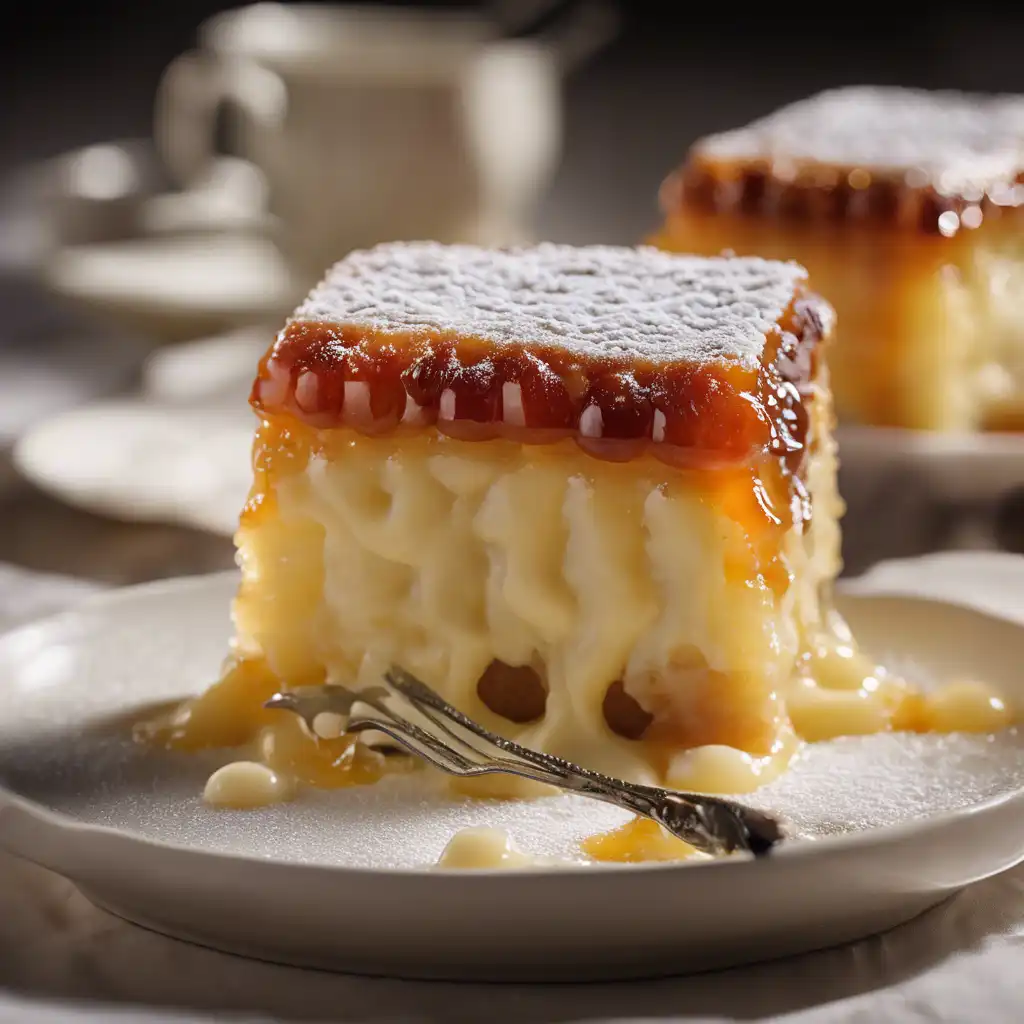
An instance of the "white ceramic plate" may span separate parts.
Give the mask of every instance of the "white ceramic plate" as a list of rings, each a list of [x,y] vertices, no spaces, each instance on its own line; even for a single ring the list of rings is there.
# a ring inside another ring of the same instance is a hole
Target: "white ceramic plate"
[[[62,248],[48,262],[43,273],[44,284],[57,295],[118,322],[161,338],[186,339],[210,331],[271,319],[282,319],[301,297],[276,248],[267,240],[249,235],[205,234],[160,236]]]
[[[234,409],[203,407],[184,409],[169,405],[128,399],[99,403],[67,412],[33,427],[16,444],[12,453],[19,472],[40,488],[73,505],[103,515],[134,521],[176,522],[228,536],[234,532],[251,483],[250,457],[255,420],[243,401]]]
[[[125,520],[174,522],[227,536],[233,535],[251,483],[250,455],[255,421],[247,402],[256,365],[273,335],[272,327],[251,327],[159,349],[148,357],[142,370],[142,392],[137,396],[87,405],[40,421],[21,435],[13,450],[13,462],[24,477],[61,500],[89,511]]]
[[[160,348],[149,355],[142,369],[142,390],[144,399],[184,406],[214,405],[227,411],[235,410],[247,425],[251,423],[248,401],[258,364],[277,333],[277,324],[245,328]]]
[[[940,599],[953,603],[964,604],[993,616],[1024,622],[1024,555],[990,551],[943,551],[912,558],[891,559],[877,564],[860,577],[842,581],[844,594],[882,594]]]
[[[290,963],[401,976],[562,980],[676,973],[778,956],[853,939],[905,921],[966,885],[1006,868],[1024,858],[1024,760],[1021,740],[1011,732],[998,738],[878,736],[817,746],[780,782],[758,793],[757,802],[787,814],[805,837],[769,860],[670,865],[565,867],[515,872],[439,872],[429,868],[455,829],[472,823],[504,826],[524,850],[569,857],[582,836],[624,820],[617,810],[569,796],[515,804],[452,800],[425,774],[331,794],[314,792],[291,804],[250,812],[216,812],[198,798],[207,772],[227,757],[159,754],[133,746],[126,736],[125,714],[142,705],[199,690],[214,677],[228,637],[228,605],[236,580],[229,574],[137,588],[102,596],[70,614],[25,627],[0,640],[0,675],[5,695],[0,737],[0,844],[75,880],[90,898],[118,914],[160,931],[235,952]],[[856,630],[872,648],[929,678],[979,675],[1023,699],[1024,628],[943,602],[862,594],[843,602]]]
[[[877,473],[885,467],[906,469],[936,497],[953,502],[988,501],[999,497],[1009,490],[1024,485],[1024,433],[945,433],[864,426],[841,425],[837,430],[840,458],[844,468],[852,472]]]
[[[103,336],[90,333],[72,334],[52,332],[41,338],[34,332],[14,330],[0,345],[0,449],[5,449],[27,430],[66,410],[108,395],[130,384],[138,368],[140,346],[136,339]]]

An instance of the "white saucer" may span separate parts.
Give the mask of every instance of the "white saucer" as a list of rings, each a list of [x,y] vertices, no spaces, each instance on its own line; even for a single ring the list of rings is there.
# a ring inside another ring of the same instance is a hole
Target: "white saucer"
[[[27,430],[69,409],[98,399],[128,385],[137,372],[140,355],[138,342],[131,338],[108,337],[80,331],[80,333],[6,338],[0,345],[0,449],[5,449]],[[86,350],[90,358],[82,358]]]
[[[243,397],[234,409],[215,406],[184,408],[132,399],[98,403],[58,415],[28,430],[13,448],[13,461],[21,474],[43,490],[72,505],[117,519],[179,523],[226,536],[233,535],[251,483],[250,457],[255,420]]]
[[[952,502],[992,501],[1011,489],[1024,486],[1024,433],[947,433],[864,426],[841,425],[836,432],[843,469],[855,473],[877,473],[884,467],[907,471],[935,497]],[[905,485],[912,486],[909,476]]]
[[[43,270],[44,284],[59,297],[76,302],[105,317],[162,339],[184,339],[242,324],[281,319],[296,305],[296,288],[277,249],[266,239],[246,234],[207,234],[167,235],[63,248],[53,255]]]
[[[256,365],[274,333],[270,327],[252,327],[155,350],[142,368],[142,392],[134,397],[95,403],[41,421],[25,432],[14,446],[13,461],[20,473],[41,489],[78,508],[124,520],[172,522],[231,537],[251,484],[250,454],[255,420],[247,402]]]
[[[147,359],[142,369],[142,392],[147,400],[184,406],[213,405],[227,412],[235,411],[250,426],[248,399],[259,362],[275,336],[277,326],[253,326],[156,349]]]
[[[952,604],[962,604],[993,616],[1024,622],[1024,555],[992,551],[942,551],[912,558],[891,559],[878,564],[859,577],[842,581],[845,594],[881,594],[941,599]]]
[[[124,714],[135,707],[197,691],[214,678],[228,638],[228,603],[236,581],[231,574],[141,587],[102,596],[75,612],[20,629],[0,641],[5,708],[0,735],[0,844],[74,880],[91,899],[120,915],[165,933],[262,959],[370,973],[426,977],[569,980],[677,973],[773,957],[854,939],[909,919],[963,887],[1024,859],[1024,740],[1011,732],[995,739],[882,736],[817,746],[780,782],[756,795],[758,802],[787,814],[806,839],[765,860],[683,865],[565,867],[517,872],[440,872],[429,869],[454,829],[473,822],[505,826],[526,851],[566,856],[581,836],[623,820],[620,812],[579,798],[557,797],[530,803],[457,802],[439,795],[426,775],[304,799],[258,812],[215,812],[198,799],[205,775],[226,757],[158,754],[133,746],[125,736]],[[863,589],[843,603],[857,633],[877,652],[928,677],[979,676],[1023,699],[1024,627],[941,602],[870,595]]]

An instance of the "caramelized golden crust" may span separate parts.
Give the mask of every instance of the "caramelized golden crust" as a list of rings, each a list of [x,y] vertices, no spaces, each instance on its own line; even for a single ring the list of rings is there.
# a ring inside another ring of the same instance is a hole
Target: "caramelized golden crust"
[[[762,216],[791,221],[895,226],[908,232],[952,237],[963,228],[974,230],[984,221],[1019,217],[1024,197],[1024,99],[1018,96],[992,96],[883,87],[852,87],[826,91],[779,109],[747,126],[704,138],[693,147],[684,168],[665,182],[660,196],[664,212],[670,216],[684,210]]]
[[[737,362],[660,364],[619,355],[592,359],[552,346],[492,343],[475,338],[426,333],[380,334],[343,324],[301,321],[290,323],[262,361],[252,394],[253,408],[264,414],[286,413],[317,429],[346,425],[371,436],[434,425],[444,434],[469,441],[503,437],[528,443],[547,443],[571,436],[588,453],[615,461],[637,457],[649,448],[666,462],[687,464],[745,460],[762,451],[786,456],[797,463],[806,441],[808,416],[803,402],[816,371],[819,346],[828,333],[832,315],[827,303],[801,290],[766,338],[761,363],[750,369]]]
[[[663,183],[660,194],[661,209],[669,216],[688,208],[703,212],[775,217],[781,220],[814,223],[851,223],[893,227],[929,235],[952,237],[963,228],[976,229],[985,221],[1008,220],[1024,222],[1024,173],[987,192],[968,190],[943,193],[933,183],[902,172],[871,170],[864,167],[810,164],[800,165],[782,177],[770,162],[730,162],[712,159],[695,151],[680,171],[672,174]]]

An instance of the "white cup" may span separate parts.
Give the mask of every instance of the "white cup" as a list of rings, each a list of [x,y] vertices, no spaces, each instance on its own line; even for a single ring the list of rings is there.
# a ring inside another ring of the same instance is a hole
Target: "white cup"
[[[172,174],[184,185],[195,184],[215,163],[216,114],[225,105],[239,110],[233,147],[263,173],[282,251],[304,284],[317,279],[326,266],[352,249],[401,238],[507,244],[527,239],[533,211],[556,166],[561,138],[561,56],[553,46],[534,39],[496,39],[492,26],[482,18],[414,9],[260,4],[218,14],[200,27],[198,49],[177,59],[167,70],[158,93],[155,130],[158,146]]]

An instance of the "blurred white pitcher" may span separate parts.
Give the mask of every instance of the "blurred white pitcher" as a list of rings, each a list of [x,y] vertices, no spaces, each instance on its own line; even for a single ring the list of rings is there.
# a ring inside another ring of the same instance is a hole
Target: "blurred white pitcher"
[[[218,15],[200,26],[200,48],[177,59],[167,70],[156,100],[156,139],[169,168],[184,186],[207,174],[215,160],[217,111],[226,104],[239,110],[237,148],[264,175],[283,253],[305,283],[316,279],[326,266],[350,250],[387,240],[413,238],[505,244],[526,238],[533,211],[556,166],[561,137],[561,81],[567,56],[544,40],[497,38],[494,25],[477,16],[412,9],[262,3]],[[574,60],[588,47],[576,38]]]

